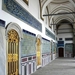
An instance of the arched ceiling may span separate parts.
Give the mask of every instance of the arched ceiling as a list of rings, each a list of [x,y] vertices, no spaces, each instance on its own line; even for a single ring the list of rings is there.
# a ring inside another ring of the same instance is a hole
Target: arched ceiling
[[[72,29],[73,27],[73,26],[71,22],[65,19],[62,20],[57,23],[57,30],[61,24],[65,24],[66,23],[71,26]]]
[[[75,13],[71,13],[71,12],[75,12],[75,0],[39,0],[41,5],[41,9],[42,11],[41,11],[41,16],[42,18],[48,17],[49,20],[48,21],[50,22],[48,23],[49,25],[48,25],[50,28],[53,28],[52,30],[55,31],[56,30],[56,32],[58,32],[59,31],[59,33],[62,33],[60,32],[60,28],[62,28],[64,32],[63,32],[64,35],[65,33],[67,34],[66,32],[65,29],[63,29],[64,28],[67,27],[66,29],[71,29],[72,28],[73,29],[74,26],[74,23],[75,23]],[[62,15],[43,16],[43,15],[49,15],[49,14],[70,13],[70,14],[62,14]],[[52,24],[55,24],[55,25],[52,25]],[[63,25],[64,24],[64,26]],[[67,24],[65,25],[65,24]],[[68,27],[69,27],[69,28]],[[68,31],[68,30],[67,30]],[[69,31],[70,31],[70,30]],[[57,33],[58,34],[58,33]]]
[[[66,21],[70,22],[70,23],[75,21],[74,18],[75,18],[75,14],[68,14],[62,15],[58,15],[54,16],[56,15],[48,16],[43,16],[43,15],[48,14],[56,14],[64,12],[63,13],[65,12],[70,13],[71,12],[75,12],[75,0],[40,0],[41,4],[42,11],[42,17],[44,18],[45,17],[49,17],[50,25],[52,21],[53,24],[52,19],[54,19],[55,24],[60,22],[64,20],[65,19],[64,23]],[[45,13],[46,9],[47,6],[48,13]]]
[[[63,3],[70,2],[68,0],[53,0],[52,3]]]

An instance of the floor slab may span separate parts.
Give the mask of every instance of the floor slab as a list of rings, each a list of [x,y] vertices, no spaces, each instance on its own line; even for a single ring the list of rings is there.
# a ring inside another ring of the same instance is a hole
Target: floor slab
[[[75,59],[73,58],[58,58],[56,59],[44,67],[37,70],[35,73],[31,74],[32,75],[75,75]]]

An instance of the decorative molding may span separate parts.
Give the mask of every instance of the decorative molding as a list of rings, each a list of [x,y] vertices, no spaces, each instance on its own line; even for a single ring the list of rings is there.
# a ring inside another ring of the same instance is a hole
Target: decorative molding
[[[2,6],[3,10],[7,12],[17,18],[18,18],[29,25],[38,30],[42,32],[42,24],[36,19],[34,19],[36,18],[32,16],[27,10],[20,6],[20,4],[19,4],[14,0],[1,0],[3,1],[3,5]]]
[[[31,35],[35,36],[37,35],[33,33],[23,29],[23,32]]]
[[[48,15],[48,27],[50,24],[50,19]],[[47,5],[46,8],[47,12],[49,15],[49,10]]]
[[[41,0],[39,0],[40,12],[40,17],[44,22],[44,18],[42,16],[42,9]]]
[[[19,35],[20,40],[21,42],[21,38],[23,38],[22,30],[20,26],[16,23],[12,22],[10,22],[6,27],[5,36],[6,34],[6,40],[8,38],[7,34],[9,30],[10,31],[12,29],[16,30]]]
[[[45,31],[46,29],[46,35],[50,37],[55,40],[55,35],[46,28]]]
[[[50,42],[51,41],[47,39],[42,37],[42,39],[43,39]]]
[[[5,27],[5,21],[0,19],[0,26]]]

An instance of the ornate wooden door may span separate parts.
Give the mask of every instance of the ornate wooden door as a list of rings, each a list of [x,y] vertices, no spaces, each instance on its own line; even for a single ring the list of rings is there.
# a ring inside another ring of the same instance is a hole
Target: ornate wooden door
[[[19,36],[17,32],[13,29],[9,31],[8,34],[8,65],[7,63],[8,67],[8,75],[19,75]]]

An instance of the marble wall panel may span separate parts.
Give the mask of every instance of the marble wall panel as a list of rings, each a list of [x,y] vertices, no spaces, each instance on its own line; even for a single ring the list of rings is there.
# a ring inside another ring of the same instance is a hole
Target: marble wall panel
[[[5,75],[5,71],[6,67],[4,66],[6,66],[6,62],[5,58],[6,56],[5,43],[4,44],[5,40],[5,28],[0,26],[0,73],[1,75]]]

